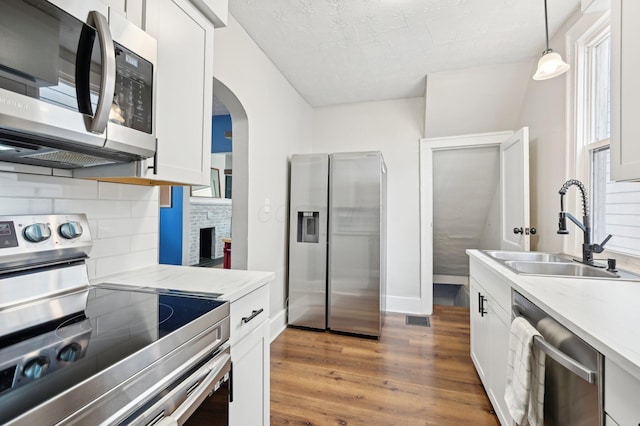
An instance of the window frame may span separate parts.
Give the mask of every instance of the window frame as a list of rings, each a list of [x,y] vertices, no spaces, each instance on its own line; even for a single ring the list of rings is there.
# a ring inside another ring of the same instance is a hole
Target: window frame
[[[573,127],[574,131],[573,146],[569,147],[568,151],[575,159],[575,176],[584,183],[589,190],[589,194],[594,195],[594,188],[592,176],[592,169],[593,153],[610,146],[610,137],[595,141],[590,141],[591,131],[593,124],[590,111],[593,91],[586,86],[591,83],[591,74],[593,70],[587,50],[602,41],[605,37],[610,36],[611,30],[609,13],[605,13],[582,33],[573,43],[574,59],[574,78],[572,82],[574,91],[574,118]],[[598,258],[614,257],[623,265],[631,265],[634,269],[640,267],[640,256],[611,250],[605,247],[605,251]],[[581,232],[571,232],[572,237],[565,243],[565,250],[577,255],[581,252],[582,241]],[[595,197],[591,196],[589,213],[594,220],[594,203]],[[580,201],[577,196],[573,200],[576,207],[581,209]],[[596,244],[602,241],[591,241]]]

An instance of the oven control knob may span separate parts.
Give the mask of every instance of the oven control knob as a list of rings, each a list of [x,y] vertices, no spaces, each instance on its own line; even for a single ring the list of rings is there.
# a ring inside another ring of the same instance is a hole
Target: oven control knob
[[[73,239],[78,237],[82,235],[83,229],[79,222],[71,221],[72,222],[67,222],[61,225],[58,230],[61,236],[66,239]]]
[[[78,359],[82,348],[79,344],[74,342],[62,348],[58,354],[56,358],[60,361],[69,362],[73,362]]]
[[[23,233],[24,237],[27,241],[36,243],[44,241],[51,237],[51,231],[48,224],[42,223],[37,223],[29,225],[24,228]]]
[[[23,375],[29,378],[34,379],[38,379],[45,375],[49,367],[50,363],[49,358],[42,356],[36,358],[29,361],[25,366],[23,370]]]

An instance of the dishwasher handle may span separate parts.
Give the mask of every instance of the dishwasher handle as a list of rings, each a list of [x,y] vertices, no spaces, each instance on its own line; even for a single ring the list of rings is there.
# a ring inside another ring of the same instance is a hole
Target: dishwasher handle
[[[597,382],[598,373],[587,367],[581,363],[570,357],[560,350],[546,341],[542,336],[534,336],[534,345],[544,352],[548,356],[580,378],[591,384],[593,384]]]
[[[534,346],[538,348],[551,358],[557,362],[562,366],[580,378],[591,384],[597,383],[598,372],[591,369],[566,354],[548,342],[541,336],[534,336],[533,342]],[[515,317],[522,317],[526,319],[521,313],[519,305],[513,305],[512,310]]]

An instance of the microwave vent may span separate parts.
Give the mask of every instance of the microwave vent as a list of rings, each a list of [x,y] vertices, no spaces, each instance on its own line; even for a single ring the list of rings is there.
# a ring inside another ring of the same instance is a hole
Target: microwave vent
[[[83,167],[97,166],[99,165],[112,164],[114,161],[86,154],[69,152],[67,151],[53,151],[51,152],[38,153],[24,156],[24,158],[31,158],[31,159],[47,161],[58,163],[70,166]]]

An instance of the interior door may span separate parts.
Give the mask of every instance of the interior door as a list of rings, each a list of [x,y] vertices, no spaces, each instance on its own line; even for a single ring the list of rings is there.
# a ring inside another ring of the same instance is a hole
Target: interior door
[[[529,251],[531,230],[529,226],[530,217],[529,210],[529,136],[528,127],[523,127],[506,140],[501,143],[500,163],[501,195],[501,250]]]

